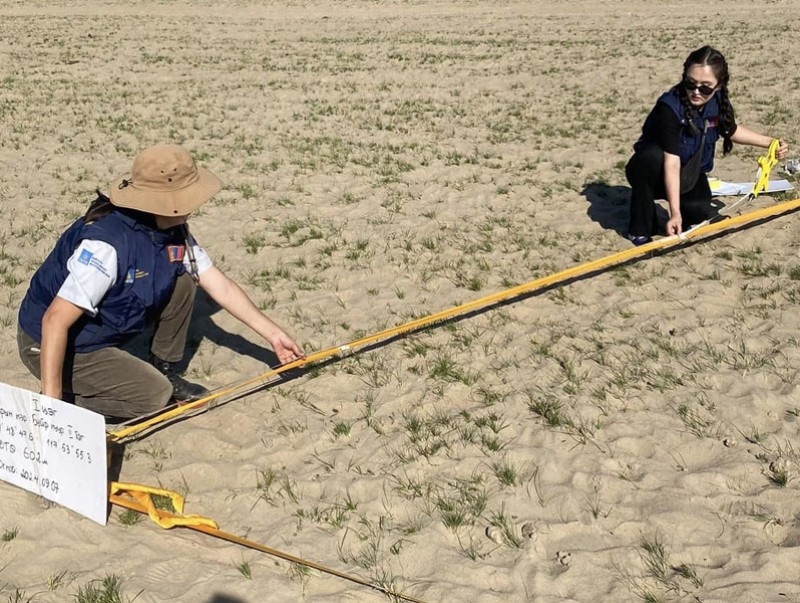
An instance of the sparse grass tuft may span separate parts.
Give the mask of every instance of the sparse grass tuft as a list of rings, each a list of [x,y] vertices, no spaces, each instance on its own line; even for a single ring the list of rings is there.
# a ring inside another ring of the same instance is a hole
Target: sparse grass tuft
[[[134,525],[138,523],[143,519],[143,515],[131,509],[124,509],[118,514],[118,518],[119,522],[123,525],[128,526]]]
[[[249,580],[252,580],[252,570],[250,565],[248,561],[243,560],[238,564],[237,563],[236,568],[243,577]]]
[[[0,539],[4,542],[9,542],[15,539],[19,533],[19,527],[14,527],[9,529],[4,530],[1,538]]]
[[[139,595],[137,594],[133,599],[129,599],[123,596],[121,589],[123,580],[117,576],[112,574],[100,579],[91,581],[79,588],[75,597],[76,603],[130,603],[136,599]]]

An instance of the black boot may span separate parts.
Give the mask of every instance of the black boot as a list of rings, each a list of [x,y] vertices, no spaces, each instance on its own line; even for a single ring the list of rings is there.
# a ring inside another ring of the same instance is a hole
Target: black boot
[[[169,380],[173,387],[173,400],[180,402],[190,402],[201,398],[208,394],[209,390],[201,385],[187,381],[178,373],[175,367],[175,363],[162,360],[151,353],[149,362],[161,372]]]

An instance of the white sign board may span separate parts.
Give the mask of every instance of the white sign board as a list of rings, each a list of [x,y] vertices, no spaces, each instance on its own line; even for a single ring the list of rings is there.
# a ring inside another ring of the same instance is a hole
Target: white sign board
[[[105,420],[102,415],[65,402],[5,384],[0,382],[0,479],[28,490],[73,510],[102,525],[106,524],[108,497]]]

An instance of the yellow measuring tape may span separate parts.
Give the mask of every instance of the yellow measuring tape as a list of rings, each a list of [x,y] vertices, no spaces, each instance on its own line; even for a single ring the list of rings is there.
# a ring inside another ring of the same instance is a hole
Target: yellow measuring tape
[[[212,404],[267,384],[280,374],[338,356],[343,356],[370,345],[416,331],[439,322],[572,279],[613,266],[656,251],[683,244],[687,241],[793,211],[800,207],[800,198],[732,217],[715,223],[705,224],[680,235],[672,235],[641,246],[631,248],[481,298],[350,342],[344,345],[323,350],[265,372],[255,377],[221,388],[196,401],[164,411],[154,416],[129,425],[124,425],[108,434],[108,439],[112,442],[120,443],[193,412],[201,412]]]

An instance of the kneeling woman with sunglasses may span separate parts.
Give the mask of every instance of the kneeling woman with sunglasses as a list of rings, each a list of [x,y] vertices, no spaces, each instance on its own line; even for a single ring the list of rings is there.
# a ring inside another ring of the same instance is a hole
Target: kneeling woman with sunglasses
[[[736,124],[733,110],[728,93],[729,72],[726,60],[720,52],[707,45],[690,54],[684,63],[682,81],[660,96],[644,123],[641,136],[634,146],[635,153],[626,166],[626,176],[632,188],[628,237],[636,245],[646,244],[657,231],[655,199],[667,199],[670,216],[666,224],[666,235],[679,234],[691,225],[699,223],[713,216],[712,197],[706,174],[713,169],[716,141],[723,138],[723,156],[730,152],[734,143],[768,148],[773,139]],[[788,148],[782,139],[776,156],[780,159],[786,156]]]

